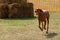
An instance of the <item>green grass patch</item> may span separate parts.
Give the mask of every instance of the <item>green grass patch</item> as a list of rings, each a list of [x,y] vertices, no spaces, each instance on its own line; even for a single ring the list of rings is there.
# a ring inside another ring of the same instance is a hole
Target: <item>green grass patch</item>
[[[57,13],[53,12],[51,13],[50,14],[50,22],[49,29],[49,33],[46,37],[45,35],[45,31],[40,31],[39,26],[38,28],[38,23],[37,18],[29,18],[15,19],[0,19],[0,40],[47,40],[45,39],[50,40],[60,40],[60,13]]]

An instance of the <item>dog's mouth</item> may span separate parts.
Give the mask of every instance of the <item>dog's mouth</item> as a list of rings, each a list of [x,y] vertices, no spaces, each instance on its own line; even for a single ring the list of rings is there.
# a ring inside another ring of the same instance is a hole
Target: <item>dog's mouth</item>
[[[37,10],[35,10],[35,13],[37,13]]]
[[[37,12],[36,10],[35,12]]]

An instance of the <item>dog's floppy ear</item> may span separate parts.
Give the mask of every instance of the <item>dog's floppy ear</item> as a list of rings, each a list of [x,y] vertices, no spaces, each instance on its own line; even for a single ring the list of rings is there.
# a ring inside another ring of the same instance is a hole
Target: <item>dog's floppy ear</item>
[[[42,9],[39,9],[40,12],[43,12]]]
[[[43,12],[42,9],[38,8],[34,11],[37,12]]]

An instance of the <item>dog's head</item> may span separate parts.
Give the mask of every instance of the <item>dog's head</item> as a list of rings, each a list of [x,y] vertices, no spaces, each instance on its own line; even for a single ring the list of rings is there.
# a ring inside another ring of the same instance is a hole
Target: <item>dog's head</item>
[[[43,12],[41,8],[40,10],[39,8],[35,10],[36,15],[37,15]]]

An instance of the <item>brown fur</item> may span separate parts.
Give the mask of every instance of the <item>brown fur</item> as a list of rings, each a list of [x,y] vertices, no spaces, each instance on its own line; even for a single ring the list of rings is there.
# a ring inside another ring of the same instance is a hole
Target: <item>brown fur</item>
[[[48,11],[44,11],[41,9],[36,9],[35,11],[38,16],[39,27],[41,30],[42,32],[44,28],[46,31],[47,29],[46,33],[48,33],[49,23],[49,19],[50,15]],[[42,28],[40,25],[42,22]],[[47,24],[47,28],[46,26]]]

